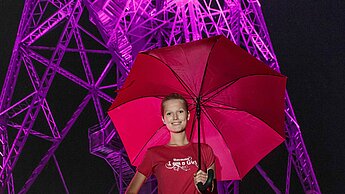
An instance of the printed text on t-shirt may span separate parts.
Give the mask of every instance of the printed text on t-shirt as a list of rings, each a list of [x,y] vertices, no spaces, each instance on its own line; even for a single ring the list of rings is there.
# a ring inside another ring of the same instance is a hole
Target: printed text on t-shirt
[[[190,155],[189,157],[180,159],[176,158],[173,158],[172,161],[168,161],[165,165],[166,168],[168,169],[172,169],[176,171],[179,171],[180,169],[186,171],[190,170],[190,166],[192,165],[196,165],[194,166],[198,167],[197,162],[195,159],[194,161]]]

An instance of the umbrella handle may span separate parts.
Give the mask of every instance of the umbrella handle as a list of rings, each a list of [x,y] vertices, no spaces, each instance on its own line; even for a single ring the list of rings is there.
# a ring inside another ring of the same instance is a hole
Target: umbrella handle
[[[202,182],[197,183],[198,190],[202,193],[206,193],[205,192],[207,189],[208,188],[212,185],[212,182],[214,178],[214,171],[213,169],[209,169],[207,172],[208,174],[208,178],[205,183],[206,184],[202,184]]]

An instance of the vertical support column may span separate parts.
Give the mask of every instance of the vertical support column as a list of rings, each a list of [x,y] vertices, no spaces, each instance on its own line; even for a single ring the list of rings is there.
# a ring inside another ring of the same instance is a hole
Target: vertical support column
[[[235,181],[234,184],[234,194],[239,194],[239,181]]]
[[[289,155],[293,159],[291,159],[303,188],[305,192],[317,193],[321,193],[310,159],[302,137],[302,135],[293,110],[293,109],[288,95],[286,91],[286,100],[285,98],[286,106],[285,112],[286,118],[286,128],[287,138],[285,142]],[[290,171],[287,176],[290,180]],[[289,184],[287,184],[287,191]],[[290,165],[290,163],[287,164]]]
[[[4,82],[0,98],[0,112],[2,112],[8,108],[11,102],[17,80],[21,65],[20,42],[23,37],[27,31],[30,21],[29,16],[35,6],[36,1],[32,0],[26,0],[24,6],[24,8],[19,26],[17,35],[15,43],[13,49],[12,55],[6,76]],[[5,161],[9,156],[9,146],[7,128],[7,121],[8,119],[6,114],[2,114],[0,117],[0,139],[1,147],[0,153],[1,163],[0,168],[4,169],[0,176],[0,193],[3,193],[7,187],[7,193],[10,194],[15,193],[14,188],[13,176],[10,169],[8,167],[12,164]]]
[[[123,162],[123,158],[122,155],[123,153],[122,152],[124,151],[120,150],[119,154],[120,162],[120,166],[119,164],[120,169],[119,178],[120,182],[119,180],[120,194],[123,194],[124,191],[122,190],[124,189],[123,186],[123,182],[120,180],[123,180],[123,164],[122,166]]]
[[[6,184],[11,177],[6,176],[6,173],[12,173],[18,159],[29,135],[31,129],[43,103],[57,70],[58,65],[59,66],[66,48],[72,35],[71,33],[75,26],[74,22],[79,20],[79,18],[82,12],[81,6],[79,1],[77,0],[72,8],[70,17],[62,34],[60,38],[57,46],[50,61],[49,65],[42,78],[39,88],[36,93],[32,102],[26,114],[22,124],[16,137],[12,144],[11,148],[8,153],[7,157],[4,157],[3,168],[1,169],[0,176],[2,179],[2,184]]]
[[[242,14],[243,36],[246,47],[249,52],[266,63],[272,68],[279,71],[279,67],[267,29],[258,0],[241,0],[243,10]],[[289,157],[292,157],[292,162],[294,165],[301,184],[305,192],[313,192],[320,193],[320,191],[312,166],[311,162],[304,144],[300,129],[297,123],[292,106],[290,102],[288,94],[286,93],[285,101],[286,105],[285,111],[286,119],[286,131],[287,137],[285,144],[289,153]],[[286,191],[289,191],[290,182],[290,159],[289,159],[286,182]]]

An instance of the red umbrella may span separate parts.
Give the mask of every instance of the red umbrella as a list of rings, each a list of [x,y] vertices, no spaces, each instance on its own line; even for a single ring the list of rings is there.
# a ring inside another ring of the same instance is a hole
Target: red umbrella
[[[120,136],[132,164],[136,166],[140,164],[146,149],[155,145],[161,145],[167,143],[170,137],[161,119],[160,110],[161,98],[173,92],[183,95],[190,104],[191,120],[187,126],[186,132],[190,141],[196,142],[197,138],[196,99],[200,98],[201,118],[201,142],[206,143],[212,147],[217,158],[216,163],[216,175],[218,180],[235,180],[242,179],[251,168],[276,147],[284,141],[284,100],[286,77],[271,69],[223,36],[214,37],[184,44],[139,53],[131,71],[108,112]]]

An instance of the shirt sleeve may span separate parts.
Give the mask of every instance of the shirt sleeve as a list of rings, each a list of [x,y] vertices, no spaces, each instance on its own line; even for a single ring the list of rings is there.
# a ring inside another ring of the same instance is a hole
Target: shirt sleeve
[[[215,161],[215,156],[212,149],[209,145],[205,144],[202,144],[203,146],[202,152],[203,158],[205,162],[206,168],[209,168]]]
[[[152,154],[151,150],[147,150],[145,154],[141,164],[138,166],[137,171],[144,175],[147,179],[148,178],[151,176],[152,172],[152,166],[153,168],[152,163],[153,163],[152,160]]]

